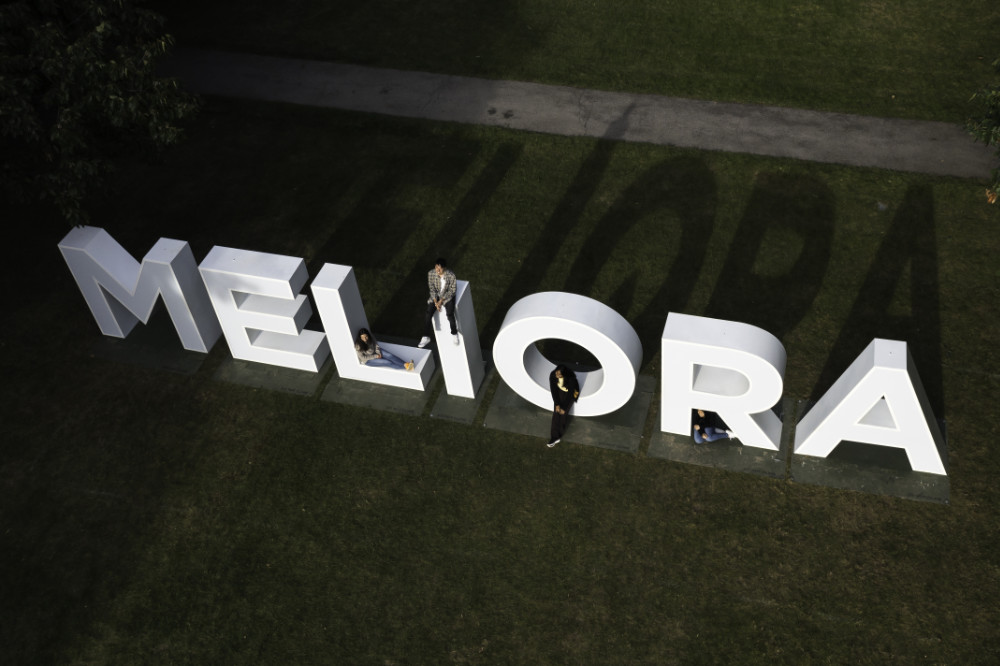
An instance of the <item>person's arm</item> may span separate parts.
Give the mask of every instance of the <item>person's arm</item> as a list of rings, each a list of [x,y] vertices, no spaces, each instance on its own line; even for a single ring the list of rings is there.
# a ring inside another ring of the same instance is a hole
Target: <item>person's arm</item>
[[[702,436],[703,434],[700,429],[698,424],[694,424],[692,431],[692,436],[695,442],[696,443],[700,444],[704,442],[704,440]]]
[[[558,406],[560,403],[560,398],[559,394],[558,381],[553,371],[549,376],[550,392],[554,405]]]
[[[361,344],[356,344],[355,347],[358,357],[360,364],[365,364],[371,359],[376,357],[374,351],[369,348],[369,350],[363,350],[360,345]]]
[[[440,284],[440,278],[433,269],[428,272],[427,282],[429,294],[427,302],[429,304],[437,302],[438,285]]]
[[[707,419],[707,414],[704,416],[700,415],[696,409],[692,411],[693,430],[703,435]],[[694,436],[697,442],[699,439],[697,435]]]
[[[457,279],[454,273],[449,270],[444,273],[444,290],[439,297],[440,304],[443,305],[450,301],[455,296],[457,285]]]

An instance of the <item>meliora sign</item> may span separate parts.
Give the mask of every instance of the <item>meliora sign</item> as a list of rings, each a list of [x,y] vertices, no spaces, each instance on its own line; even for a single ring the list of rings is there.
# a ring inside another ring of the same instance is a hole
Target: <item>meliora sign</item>
[[[326,263],[310,287],[325,332],[304,329],[313,312],[308,297],[301,293],[308,279],[304,259],[215,246],[198,266],[187,242],[161,238],[139,263],[102,228],[74,228],[58,245],[103,334],[123,338],[139,321],[146,322],[161,296],[185,349],[207,353],[222,335],[237,359],[317,372],[331,354],[341,377],[425,391],[436,365],[430,350],[386,344],[396,355],[416,361],[414,373],[359,364],[352,341],[357,329],[369,327],[352,267]],[[741,323],[669,312],[661,339],[661,431],[689,436],[691,409],[714,410],[747,446],[779,451],[782,422],[771,410],[782,398],[786,353],[779,340],[762,329]],[[607,305],[577,294],[546,292],[526,296],[509,309],[493,346],[494,363],[503,380],[523,398],[543,408],[551,408],[547,378],[554,366],[535,346],[542,339],[563,339],[584,347],[600,361],[600,370],[578,374],[582,393],[573,413],[582,417],[611,413],[626,404],[633,394],[642,358],[641,340],[628,322]],[[914,471],[944,475],[942,435],[905,342],[874,339],[795,428],[794,454],[827,457],[842,440],[903,449]],[[483,379],[483,365],[470,284],[459,280],[455,303],[461,340],[451,345],[447,323],[434,322],[447,394],[473,398]]]

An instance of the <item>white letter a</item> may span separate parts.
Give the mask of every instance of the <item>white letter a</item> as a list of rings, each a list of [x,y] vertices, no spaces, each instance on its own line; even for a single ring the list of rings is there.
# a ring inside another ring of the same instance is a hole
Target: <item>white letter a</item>
[[[800,422],[796,428],[794,453],[826,458],[842,440],[905,449],[913,471],[947,475],[939,451],[944,451],[944,439],[935,419],[905,342],[875,339],[871,343]]]

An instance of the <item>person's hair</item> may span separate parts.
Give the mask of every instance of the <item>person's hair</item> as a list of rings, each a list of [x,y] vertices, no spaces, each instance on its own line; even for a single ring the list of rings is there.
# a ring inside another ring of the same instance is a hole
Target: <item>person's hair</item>
[[[446,259],[442,257],[438,257],[435,261],[435,265],[439,265],[443,268],[441,269],[447,268],[447,263]]]
[[[572,375],[576,375],[564,364],[560,364],[556,366],[555,370],[561,373],[564,377]]]
[[[374,342],[374,338],[367,328],[361,328],[358,332],[356,343],[362,351],[369,351]],[[369,337],[367,341],[363,340],[362,335]]]

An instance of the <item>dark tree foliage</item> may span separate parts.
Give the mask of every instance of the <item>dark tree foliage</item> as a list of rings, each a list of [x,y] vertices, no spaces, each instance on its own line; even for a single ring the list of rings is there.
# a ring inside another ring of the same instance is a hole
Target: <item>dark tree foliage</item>
[[[972,100],[978,104],[977,112],[967,123],[968,130],[974,137],[989,146],[997,146],[1000,158],[1000,79],[991,85],[978,91],[973,95]],[[996,203],[1000,189],[1000,168],[992,170],[992,183],[987,191],[987,197],[990,203]],[[1000,57],[991,64],[1000,75]]]
[[[169,50],[173,38],[163,33],[163,21],[158,15],[127,0],[22,0],[0,4],[0,185],[8,196],[51,203],[70,224],[83,224],[88,218],[84,205],[86,197],[104,187],[115,160],[126,154],[148,157],[180,139],[179,122],[196,110],[196,99],[180,90],[175,80],[155,77],[155,61]]]

